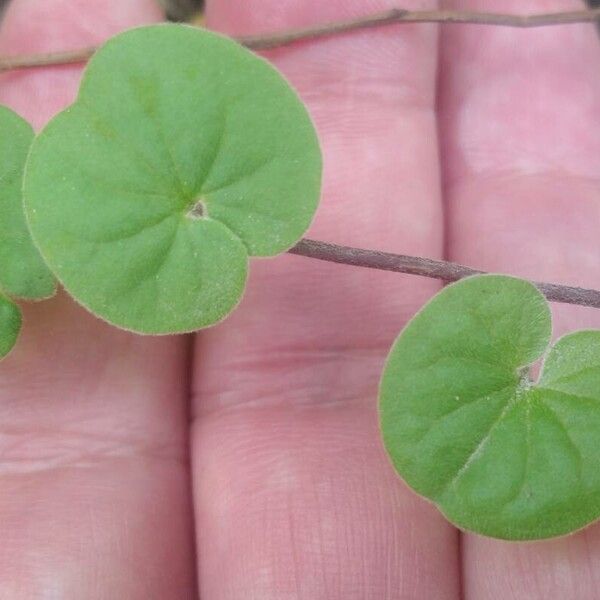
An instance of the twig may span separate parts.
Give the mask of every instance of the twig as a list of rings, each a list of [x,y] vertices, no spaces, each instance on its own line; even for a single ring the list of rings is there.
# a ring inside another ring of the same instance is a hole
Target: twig
[[[93,54],[96,50],[95,46],[72,51],[16,56],[8,56],[0,57],[0,72],[20,69],[49,66],[73,64],[86,62]]]
[[[249,48],[259,50],[282,46],[301,41],[312,40],[354,30],[401,23],[453,23],[490,25],[523,28],[592,22],[600,23],[600,7],[589,10],[525,15],[517,15],[463,11],[411,11],[395,9],[356,19],[336,22],[308,28],[290,30],[282,33],[238,38],[239,42]],[[449,282],[484,272],[451,262],[336,245],[312,240],[304,239],[288,252],[294,254],[331,262],[429,277]],[[92,56],[96,49],[92,47],[72,51],[0,58],[0,71],[84,62]],[[543,282],[533,282],[550,301],[600,308],[600,291]]]
[[[600,23],[600,8],[586,10],[554,13],[521,15],[464,11],[410,11],[402,9],[395,9],[358,18],[272,34],[242,37],[237,40],[246,47],[256,50],[261,50],[283,46],[302,41],[312,40],[361,29],[404,23],[478,24],[522,28],[595,22]],[[86,48],[72,51],[31,55],[26,56],[0,57],[0,72],[11,70],[54,65],[80,63],[89,59],[96,48]]]
[[[303,239],[288,252],[292,254],[336,263],[415,275],[451,282],[476,274],[481,274],[485,272],[455,263],[419,257],[395,254],[386,252],[341,246],[324,242],[307,239]],[[551,283],[533,281],[534,285],[542,292],[549,301],[591,307],[600,308],[600,291]]]
[[[392,9],[388,11],[356,19],[326,24],[320,26],[291,30],[278,34],[243,37],[238,40],[248,47],[259,50],[277,47],[300,41],[311,40],[360,29],[403,23],[477,24],[524,28],[600,21],[600,9],[585,10],[568,12],[521,15],[464,11],[411,11],[400,9]]]

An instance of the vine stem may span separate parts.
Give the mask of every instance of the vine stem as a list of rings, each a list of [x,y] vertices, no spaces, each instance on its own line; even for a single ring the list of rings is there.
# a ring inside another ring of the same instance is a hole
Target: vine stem
[[[259,50],[275,48],[302,41],[313,40],[356,30],[404,23],[473,24],[525,28],[595,22],[600,25],[600,8],[577,11],[522,15],[465,11],[411,11],[398,8],[353,19],[328,23],[312,27],[294,29],[278,33],[237,38],[239,42],[250,49]],[[452,282],[466,277],[484,272],[460,264],[439,260],[343,246],[303,238],[289,253],[320,260],[349,265],[416,275]],[[0,57],[0,72],[19,69],[86,62],[96,50],[95,46],[76,50],[32,55]],[[551,283],[533,281],[549,301],[600,308],[600,291]]]
[[[287,252],[314,259],[348,265],[415,275],[437,279],[447,282],[453,282],[472,275],[486,273],[477,269],[451,262],[420,257],[396,254],[387,252],[343,246],[309,239],[303,239]],[[600,308],[600,291],[552,283],[531,281],[544,295],[550,301],[596,308]]]
[[[412,11],[398,8],[353,19],[328,23],[306,28],[293,29],[279,33],[251,36],[237,38],[239,42],[250,49],[261,50],[275,48],[302,41],[312,40],[361,29],[404,23],[474,24],[524,28],[581,23],[600,22],[600,8],[576,11],[522,15],[466,11],[437,10],[421,11]],[[12,70],[57,65],[80,63],[87,61],[95,51],[95,46],[76,50],[30,55],[0,57],[0,72]]]
[[[398,8],[360,18],[325,24],[319,26],[290,30],[277,34],[250,36],[238,38],[241,43],[254,50],[264,50],[306,40],[311,40],[360,29],[403,23],[476,24],[523,28],[591,22],[600,22],[600,9],[593,9],[565,12],[522,15],[468,11],[437,10],[421,11],[411,11]]]

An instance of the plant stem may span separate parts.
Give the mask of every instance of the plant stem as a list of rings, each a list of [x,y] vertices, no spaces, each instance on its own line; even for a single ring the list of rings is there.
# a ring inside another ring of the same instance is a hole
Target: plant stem
[[[395,24],[408,23],[477,24],[524,28],[581,23],[600,22],[600,8],[566,12],[523,15],[448,10],[410,11],[402,9],[394,9],[354,19],[323,24],[317,26],[291,30],[279,33],[242,37],[237,40],[246,47],[256,50],[261,50],[283,46],[297,42],[317,39],[356,30]],[[86,62],[94,52],[96,48],[85,48],[71,51],[9,57],[0,57],[0,72],[11,70],[56,65]]]
[[[19,69],[80,63],[87,61],[93,54],[96,50],[95,46],[72,51],[16,56],[8,56],[0,57],[0,72]]]
[[[259,50],[274,48],[302,41],[312,40],[361,29],[404,23],[476,24],[524,28],[592,22],[600,23],[600,7],[588,10],[521,15],[464,11],[410,11],[402,9],[393,9],[360,18],[323,24],[318,26],[291,30],[279,33],[237,38],[239,42],[249,48]],[[289,253],[336,263],[423,276],[450,282],[484,272],[451,262],[343,246],[303,238]],[[91,47],[77,50],[33,55],[0,57],[0,72],[9,70],[79,63],[87,61],[97,48]],[[550,301],[600,308],[600,291],[544,282],[533,282]]]
[[[393,9],[356,19],[324,24],[320,26],[291,30],[277,34],[239,37],[241,43],[255,50],[269,49],[301,41],[310,40],[360,29],[403,23],[426,23],[491,25],[518,28],[527,28],[588,22],[598,22],[600,18],[600,9],[585,10],[565,12],[522,15],[466,11],[437,10],[421,11],[411,11],[400,9]]]
[[[289,253],[315,259],[342,264],[422,276],[452,282],[473,275],[486,272],[455,263],[420,257],[395,254],[387,252],[342,246],[309,239],[302,239],[297,245],[290,249]],[[600,291],[551,283],[533,281],[532,283],[540,290],[549,301],[578,305],[596,308],[600,308]]]

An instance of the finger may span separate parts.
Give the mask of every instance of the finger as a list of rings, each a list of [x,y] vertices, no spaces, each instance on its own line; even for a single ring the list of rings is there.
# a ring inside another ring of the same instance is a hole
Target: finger
[[[0,596],[8,600],[36,598],[191,598],[195,587],[189,504],[186,431],[185,341],[180,338],[143,339],[117,330],[97,321],[62,295],[50,301],[24,306],[25,327],[17,349],[0,367]],[[91,45],[122,28],[159,18],[152,1],[134,0],[90,2],[67,0],[14,0],[6,14],[0,34],[0,52],[14,54],[54,50]],[[0,99],[39,125],[74,97],[79,76],[78,67],[57,67],[6,75],[0,79]]]
[[[588,287],[600,286],[599,256],[600,190],[598,175],[600,168],[600,80],[597,75],[600,50],[594,26],[573,26],[521,31],[493,28],[450,28],[444,31],[441,51],[443,75],[441,85],[442,139],[447,197],[449,258],[485,269]],[[591,566],[600,558],[600,528],[594,527],[576,535],[551,542],[513,545],[467,535],[464,544],[465,589],[468,598],[597,598],[597,580]],[[555,335],[575,328],[600,326],[600,314],[594,310],[554,305]],[[522,13],[581,9],[580,2],[565,0],[501,0],[495,4],[493,10]],[[489,10],[489,4],[482,0],[455,0],[447,2],[446,8]]]
[[[408,492],[393,473],[379,443],[376,414],[377,383],[386,352],[402,324],[437,287],[430,282],[330,265],[289,256],[254,263],[244,303],[225,324],[198,337],[195,364],[196,419],[192,439],[201,595],[208,599],[261,598],[361,599],[404,598],[457,598],[456,534],[429,505]],[[442,245],[436,131],[433,107],[437,31],[432,25],[372,30],[277,50],[269,55],[297,87],[315,119],[324,150],[325,174],[322,204],[310,235],[335,242],[430,255],[440,255]],[[209,24],[231,34],[249,34],[342,19],[392,7],[393,1],[257,0],[241,3],[228,0],[208,2]]]

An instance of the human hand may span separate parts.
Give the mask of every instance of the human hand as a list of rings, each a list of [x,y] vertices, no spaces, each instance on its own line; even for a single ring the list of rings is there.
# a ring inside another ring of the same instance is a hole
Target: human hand
[[[0,598],[187,598],[196,596],[196,580],[203,600],[267,599],[502,598],[596,597],[594,566],[600,550],[600,529],[594,526],[577,535],[549,542],[515,545],[458,533],[429,504],[412,493],[392,472],[378,438],[375,398],[379,374],[391,342],[406,321],[439,286],[431,281],[287,257],[253,262],[246,297],[237,311],[222,325],[190,338],[138,338],[94,320],[62,295],[51,301],[26,307],[23,338],[14,354],[0,365]],[[359,32],[276,50],[268,54],[298,89],[316,121],[325,153],[324,198],[310,236],[339,243],[455,260],[485,269],[592,287],[597,284],[600,138],[593,125],[600,115],[599,44],[591,25],[524,31],[492,28],[399,26]],[[126,27],[160,19],[153,1],[14,0],[0,33],[0,52],[15,54],[89,46]],[[356,16],[396,5],[390,0],[247,0],[211,0],[208,9],[208,25],[231,34],[258,33]],[[40,126],[74,96],[80,71],[74,66],[7,74],[0,80],[0,100]],[[452,1],[443,7],[532,12],[580,8],[574,0]],[[556,332],[598,325],[591,309],[555,308]],[[414,0],[407,8],[431,6]]]

